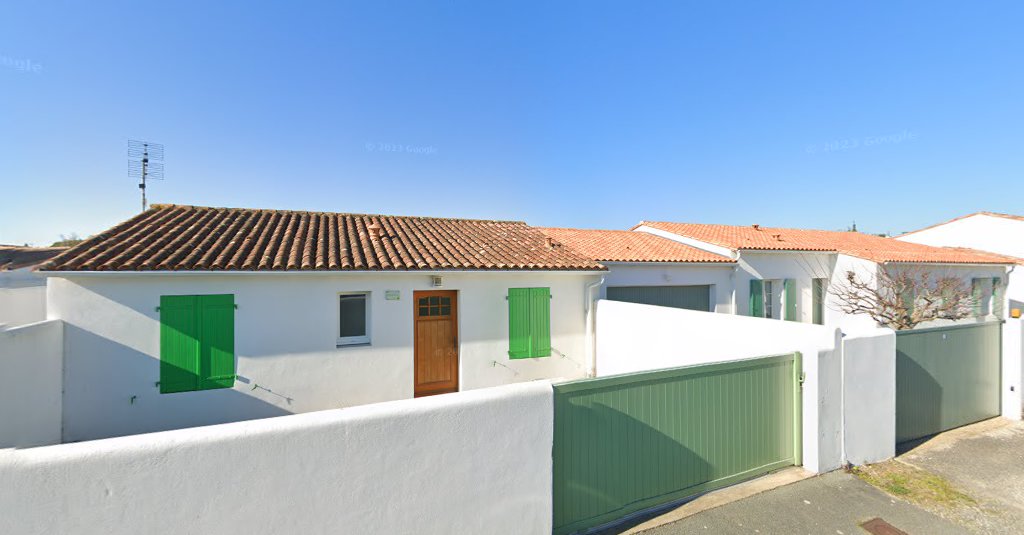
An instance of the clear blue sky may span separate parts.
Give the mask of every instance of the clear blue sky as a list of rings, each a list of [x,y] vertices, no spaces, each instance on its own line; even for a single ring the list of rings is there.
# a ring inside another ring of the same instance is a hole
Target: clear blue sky
[[[68,233],[94,234],[138,212],[139,192],[127,175],[126,140],[137,137],[166,144],[166,179],[149,187],[152,202],[526,220],[535,225],[624,228],[646,219],[839,229],[855,220],[862,230],[900,232],[980,209],[1024,213],[1024,4],[1017,2],[521,2],[362,2],[337,3],[161,2],[8,2],[0,12],[0,243],[47,244]]]

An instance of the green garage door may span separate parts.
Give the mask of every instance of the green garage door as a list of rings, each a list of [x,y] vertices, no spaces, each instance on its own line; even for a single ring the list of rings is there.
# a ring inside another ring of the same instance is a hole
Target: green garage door
[[[927,436],[1000,415],[1001,321],[975,324],[910,330],[896,332],[896,438],[898,443]]]
[[[580,380],[554,385],[553,497],[553,527],[556,535],[583,532],[653,508],[756,477],[787,466],[801,465],[802,409],[800,353],[772,357],[710,364]]]
[[[711,311],[711,285],[696,285],[694,286],[631,286],[611,287],[607,288],[607,299],[611,300],[703,311]]]

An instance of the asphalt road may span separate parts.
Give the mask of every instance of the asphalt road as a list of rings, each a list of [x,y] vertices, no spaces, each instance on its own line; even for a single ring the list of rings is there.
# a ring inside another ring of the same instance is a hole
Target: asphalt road
[[[861,535],[867,533],[858,526],[865,521],[878,517],[910,535],[936,535],[969,533],[965,528],[901,500],[894,499],[880,490],[843,471],[838,471],[798,482],[700,513],[676,522],[645,531],[644,535],[706,534],[820,535]]]

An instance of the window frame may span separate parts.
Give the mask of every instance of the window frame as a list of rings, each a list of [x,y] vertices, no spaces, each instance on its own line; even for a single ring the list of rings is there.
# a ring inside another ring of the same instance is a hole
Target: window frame
[[[774,316],[777,308],[780,308],[774,298],[777,284],[777,279],[762,279],[762,292],[763,314],[763,319],[779,319]],[[781,304],[781,297],[779,300],[779,304]]]
[[[971,289],[972,297],[975,301],[974,306],[974,316],[978,318],[987,318],[994,313],[993,303],[994,293],[994,278],[990,277],[975,277],[971,279]]]
[[[371,297],[373,292],[367,291],[347,291],[337,293],[335,306],[336,314],[336,347],[340,348],[358,346],[367,346],[372,345],[372,338],[371,334],[372,324],[372,316],[371,312],[372,302]],[[364,304],[365,328],[365,334],[361,336],[353,336],[341,337],[341,314],[340,305],[344,298],[362,297]]]
[[[825,321],[825,305],[827,294],[827,288],[829,280],[826,278],[812,278],[812,324],[824,325]]]

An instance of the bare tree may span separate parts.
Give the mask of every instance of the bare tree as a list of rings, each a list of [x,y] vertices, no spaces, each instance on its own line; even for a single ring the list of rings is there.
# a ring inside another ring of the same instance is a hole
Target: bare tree
[[[909,330],[923,322],[940,319],[955,320],[966,318],[972,315],[976,301],[968,285],[959,276],[939,275],[927,269],[908,267],[895,269],[879,266],[876,276],[862,276],[848,270],[845,275],[845,283],[835,284],[829,291],[838,299],[840,311],[849,314],[866,314],[880,324],[896,330]]]

